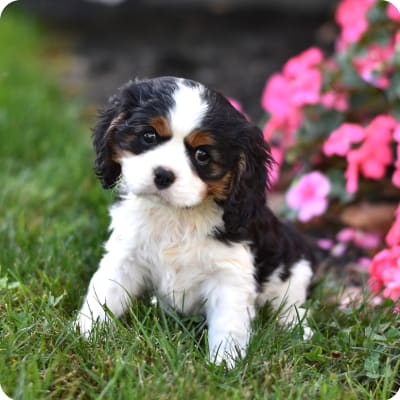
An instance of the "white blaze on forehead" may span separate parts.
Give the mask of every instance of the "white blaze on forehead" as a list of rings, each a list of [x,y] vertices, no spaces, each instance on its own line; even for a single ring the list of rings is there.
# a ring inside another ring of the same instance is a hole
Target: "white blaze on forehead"
[[[175,103],[169,114],[170,124],[173,136],[177,136],[184,137],[194,130],[199,125],[207,110],[207,103],[202,98],[202,93],[204,92],[204,88],[200,86],[189,87],[182,83],[178,83],[178,89],[174,92],[173,96]]]

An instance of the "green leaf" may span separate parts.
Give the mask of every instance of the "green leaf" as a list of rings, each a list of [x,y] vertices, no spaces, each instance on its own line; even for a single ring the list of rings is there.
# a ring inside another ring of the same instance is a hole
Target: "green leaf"
[[[399,72],[392,75],[389,88],[386,90],[386,94],[389,101],[392,102],[400,98],[400,70]]]
[[[304,141],[310,141],[318,139],[324,139],[328,137],[330,133],[338,127],[343,121],[343,115],[342,113],[332,109],[326,109],[321,106],[314,106],[306,109],[306,117],[303,124],[302,129],[298,131],[297,139]]]
[[[399,73],[400,61],[400,46],[398,43],[395,48],[395,51],[392,60],[393,63],[395,68],[397,68],[396,72]]]
[[[345,204],[350,202],[354,199],[354,195],[347,192],[346,189],[346,181],[343,170],[337,169],[331,169],[326,173],[331,183],[331,190],[329,196],[331,198],[337,198],[341,202]]]
[[[386,336],[388,341],[393,340],[399,337],[400,336],[400,332],[399,330],[395,328],[390,328],[386,334]]]
[[[340,53],[336,58],[338,65],[342,72],[342,81],[344,85],[350,88],[359,89],[364,89],[368,86],[362,78],[358,74],[354,68],[352,64],[355,54],[355,50],[344,53]]]
[[[392,103],[392,112],[395,118],[399,121],[400,121],[400,99],[399,99]]]
[[[325,361],[326,357],[323,355],[323,351],[322,347],[318,346],[316,346],[310,352],[306,352],[304,355],[307,360],[314,362],[321,362]]]
[[[365,360],[364,364],[364,368],[366,372],[366,375],[370,378],[376,379],[382,376],[382,374],[380,366],[379,354],[375,352],[374,352]]]
[[[387,3],[383,2],[379,2],[376,6],[370,8],[367,14],[367,18],[369,23],[373,24],[382,22],[386,22],[388,18],[386,14]]]

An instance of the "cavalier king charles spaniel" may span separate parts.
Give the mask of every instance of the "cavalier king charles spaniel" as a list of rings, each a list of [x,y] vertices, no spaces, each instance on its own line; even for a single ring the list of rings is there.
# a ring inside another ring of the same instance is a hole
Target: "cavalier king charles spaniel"
[[[128,307],[132,298],[138,298],[147,291],[152,291],[164,306],[173,308],[184,314],[203,312],[207,319],[210,359],[218,364],[224,361],[233,368],[236,357],[244,357],[251,333],[251,325],[257,308],[268,302],[279,312],[281,322],[288,325],[302,324],[305,338],[313,334],[306,322],[305,310],[300,307],[305,300],[313,273],[312,253],[303,239],[290,227],[279,221],[266,204],[266,191],[269,185],[268,175],[274,161],[261,131],[232,106],[223,95],[194,81],[172,77],[127,82],[110,101],[92,135],[96,154],[95,168],[104,188],[118,187],[119,199],[111,208],[111,234],[105,245],[105,253],[96,272],[90,282],[88,291],[76,323],[83,335],[88,338],[95,323],[109,321],[122,315]]]

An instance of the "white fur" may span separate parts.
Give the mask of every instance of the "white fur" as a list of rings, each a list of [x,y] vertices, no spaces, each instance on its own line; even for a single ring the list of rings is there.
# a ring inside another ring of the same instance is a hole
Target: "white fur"
[[[11,398],[6,395],[2,389],[2,388],[0,384],[0,400],[12,400]]]
[[[108,319],[104,305],[117,317],[123,314],[129,302],[130,296],[137,297],[146,290],[154,290],[161,302],[175,308],[184,313],[205,311],[209,325],[209,342],[211,358],[218,362],[225,359],[233,367],[232,360],[238,351],[244,356],[250,333],[250,324],[254,314],[256,290],[253,274],[254,270],[252,254],[246,244],[233,244],[229,246],[211,237],[213,227],[222,224],[220,208],[211,200],[206,200],[197,207],[189,209],[178,209],[158,200],[158,198],[142,198],[131,195],[111,208],[112,221],[111,225],[112,233],[105,247],[106,251],[99,268],[91,280],[87,295],[77,321],[82,333],[88,336],[95,320],[103,321]]]
[[[306,310],[300,307],[305,302],[307,295],[307,289],[312,279],[313,273],[310,263],[303,259],[294,264],[291,269],[291,277],[285,281],[280,280],[280,275],[282,272],[282,267],[275,270],[266,283],[263,285],[262,290],[257,299],[257,303],[260,307],[268,301],[272,304],[273,308],[280,311],[280,316],[281,322],[288,325],[292,325],[298,322],[302,324],[305,339],[309,339],[312,335],[312,330],[308,327],[306,319]]]
[[[207,103],[203,100],[202,95],[205,88],[199,85],[192,87],[187,86],[178,80],[178,90],[176,90],[173,96],[176,105],[170,110],[169,117],[171,129],[174,136],[182,138],[197,128],[203,117],[207,111],[208,107]]]

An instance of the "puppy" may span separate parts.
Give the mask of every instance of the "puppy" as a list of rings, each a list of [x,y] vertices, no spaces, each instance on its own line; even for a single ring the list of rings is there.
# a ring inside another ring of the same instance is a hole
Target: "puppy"
[[[280,310],[280,320],[286,324],[303,323],[305,337],[312,334],[305,322],[305,311],[300,307],[305,300],[313,272],[311,251],[298,234],[278,220],[266,205],[266,190],[268,186],[268,173],[273,162],[269,147],[264,141],[262,132],[231,106],[222,95],[193,81],[170,76],[127,83],[110,101],[93,133],[96,172],[105,188],[118,187],[119,199],[111,208],[111,232],[99,268],[92,278],[76,323],[83,335],[88,337],[96,321],[103,322],[111,319],[106,308],[116,317],[121,316],[127,308],[132,298],[137,298],[147,291],[154,291],[160,302],[185,314],[204,312],[208,325],[210,359],[218,364],[224,361],[233,368],[236,357],[245,355],[251,332],[251,325],[256,309],[269,301],[275,309]]]

